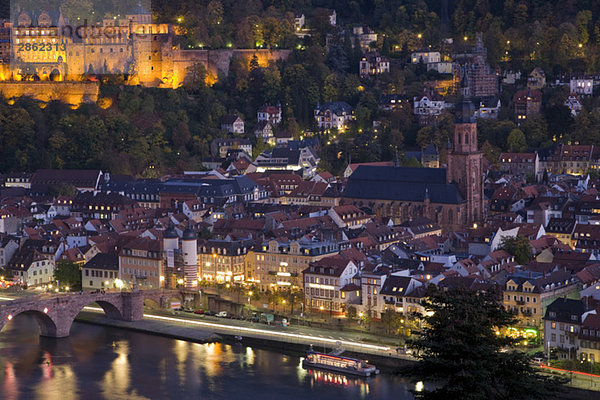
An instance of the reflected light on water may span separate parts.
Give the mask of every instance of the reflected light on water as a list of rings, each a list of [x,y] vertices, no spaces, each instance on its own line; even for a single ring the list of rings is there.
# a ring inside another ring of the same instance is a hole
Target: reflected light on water
[[[2,390],[3,397],[7,400],[13,400],[17,399],[19,394],[18,389],[18,382],[15,375],[14,367],[13,363],[7,361],[5,364],[4,383]]]
[[[204,345],[206,352],[204,366],[205,372],[208,377],[217,377],[221,372],[221,367],[220,363],[222,359],[221,352],[222,354],[221,344],[212,343]]]
[[[246,347],[246,354],[245,359],[247,366],[251,366],[254,365],[255,358],[255,354],[252,348],[250,347]]]
[[[424,388],[424,385],[422,381],[420,381],[416,383],[415,387],[415,391],[418,392],[422,392]]]
[[[368,395],[370,391],[369,383],[365,380],[360,378],[354,378],[341,374],[325,371],[309,369],[305,373],[312,378],[310,379],[317,383],[330,385],[338,387],[359,387],[361,394]]]
[[[186,372],[187,374],[186,362],[189,352],[189,343],[182,340],[175,340],[174,348],[173,350],[175,354],[177,360],[176,367],[178,373],[179,381],[180,385],[185,385],[186,381]]]
[[[111,394],[118,393],[125,393],[129,392],[131,383],[130,376],[130,366],[128,357],[129,351],[129,343],[125,341],[119,341],[118,343],[114,343],[114,351],[117,356],[111,364],[110,368],[104,376],[102,388],[105,388],[105,393],[109,398]]]
[[[77,392],[78,386],[78,379],[70,364],[52,365],[52,364],[48,367],[52,368],[52,378],[50,379],[41,380],[35,387],[36,398],[43,399],[75,400],[80,398]],[[45,368],[42,364],[42,369]]]
[[[50,353],[46,351],[43,356],[43,361],[41,366],[42,370],[42,376],[44,380],[47,380],[52,378],[52,362]]]
[[[303,368],[302,363],[304,359],[304,357],[300,357],[299,360],[296,370],[297,372],[298,382],[301,383],[303,382],[307,374],[307,371]]]
[[[71,338],[58,340],[39,340],[35,318],[26,316],[20,321],[16,317],[0,337],[0,370],[4,371],[0,391],[0,400],[37,399],[49,400],[94,399],[127,400],[182,398],[210,400],[265,399],[304,399],[308,393],[311,400],[352,399],[385,400],[412,400],[413,396],[401,379],[383,375],[369,380],[328,371],[303,370],[300,357],[240,345],[231,346],[218,343],[198,344],[134,332],[83,324],[74,325]]]

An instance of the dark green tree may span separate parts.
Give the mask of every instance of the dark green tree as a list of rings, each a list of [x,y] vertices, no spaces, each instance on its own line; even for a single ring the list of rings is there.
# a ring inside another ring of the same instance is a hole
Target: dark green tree
[[[514,256],[516,261],[520,264],[526,264],[531,258],[531,246],[529,242],[529,239],[523,236],[517,236],[515,237],[503,237],[501,241],[500,248],[506,251],[510,254]]]
[[[426,328],[420,333],[418,338],[410,341],[413,348],[417,351],[418,363],[407,372],[416,381],[425,381],[431,383],[433,388],[414,393],[417,399],[455,399],[478,400],[515,399],[548,399],[559,395],[559,382],[537,373],[531,363],[528,355],[520,351],[502,351],[507,343],[506,339],[496,333],[500,329],[509,326],[515,322],[514,316],[504,308],[501,302],[501,292],[494,290],[479,292],[462,289],[452,289],[444,291],[431,285],[425,306],[430,315],[424,318]]]
[[[521,152],[525,151],[527,145],[526,140],[525,134],[519,129],[513,129],[508,136],[507,141],[508,147],[511,152]]]
[[[54,272],[54,279],[59,282],[62,287],[69,286],[71,290],[81,290],[82,285],[81,276],[81,270],[79,266],[73,262],[69,261],[59,261],[56,265]]]
[[[385,328],[387,334],[397,334],[400,327],[403,321],[403,317],[402,314],[398,313],[391,309],[387,309],[381,316],[381,321]]]

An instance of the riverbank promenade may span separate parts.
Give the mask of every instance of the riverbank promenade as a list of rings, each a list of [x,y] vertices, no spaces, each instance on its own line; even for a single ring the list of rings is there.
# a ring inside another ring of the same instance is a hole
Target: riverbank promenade
[[[371,335],[355,332],[339,332],[305,326],[290,326],[286,327],[262,324],[239,320],[222,319],[185,313],[174,315],[162,312],[145,312],[143,320],[133,322],[113,320],[104,317],[102,308],[97,307],[86,307],[78,319],[78,321],[132,329],[152,333],[162,334],[183,339],[199,341],[211,341],[215,335],[265,341],[275,343],[308,346],[312,345],[317,350],[329,350],[340,347],[346,351],[361,354],[393,358],[399,361],[410,361],[414,359],[409,355],[405,354],[392,343],[377,343],[377,338]]]

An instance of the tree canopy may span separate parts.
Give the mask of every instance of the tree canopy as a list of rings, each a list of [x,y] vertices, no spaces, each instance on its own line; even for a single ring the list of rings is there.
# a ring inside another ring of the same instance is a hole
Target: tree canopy
[[[457,288],[444,291],[432,286],[428,290],[428,299],[425,304],[429,316],[424,318],[426,328],[420,333],[419,337],[411,342],[413,348],[417,350],[418,364],[407,372],[414,380],[430,383],[432,387],[414,393],[417,399],[454,399],[477,400],[515,399],[550,399],[558,395],[561,382],[546,377],[537,373],[530,361],[530,357],[520,351],[505,350],[507,340],[498,334],[499,330],[514,323],[515,317],[501,305],[501,291],[492,290],[481,292]]]
[[[510,254],[514,256],[517,262],[522,265],[527,263],[531,258],[531,246],[528,239],[523,236],[518,236],[514,237],[503,237],[500,244],[500,248],[506,251]]]
[[[56,265],[54,272],[54,279],[59,282],[61,286],[69,286],[71,290],[81,290],[82,286],[81,275],[81,271],[78,265],[73,262],[59,261]]]

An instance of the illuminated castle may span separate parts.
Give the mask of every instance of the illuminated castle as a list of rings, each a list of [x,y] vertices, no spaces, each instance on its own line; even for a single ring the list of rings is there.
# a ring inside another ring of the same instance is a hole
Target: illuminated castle
[[[264,49],[191,50],[183,50],[172,43],[176,33],[173,25],[152,23],[152,15],[139,5],[125,15],[124,19],[105,19],[100,23],[88,25],[87,21],[71,25],[60,11],[56,13],[44,12],[20,12],[12,23],[10,63],[0,75],[0,80],[21,81],[38,81],[76,82],[97,74],[123,74],[127,79],[127,83],[154,87],[177,88],[182,84],[190,67],[203,63],[209,74],[208,83],[214,82],[219,73],[227,74],[232,56],[242,56],[249,60],[255,55],[260,65],[265,66],[274,61],[287,58],[290,52],[286,50],[273,51]]]

